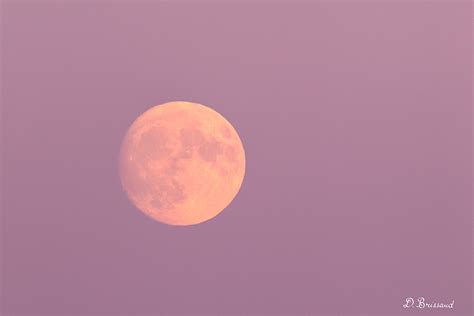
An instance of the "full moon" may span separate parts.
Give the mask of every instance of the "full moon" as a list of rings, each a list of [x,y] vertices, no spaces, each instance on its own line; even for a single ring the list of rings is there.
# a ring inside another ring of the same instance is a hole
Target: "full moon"
[[[152,107],[137,118],[129,128],[122,142],[119,159],[119,168],[121,183],[131,202],[145,214],[157,221],[171,225],[190,225],[202,223],[216,216],[229,205],[238,192],[242,184],[245,172],[245,153],[239,135],[230,123],[216,111],[201,104],[186,102],[170,102]]]

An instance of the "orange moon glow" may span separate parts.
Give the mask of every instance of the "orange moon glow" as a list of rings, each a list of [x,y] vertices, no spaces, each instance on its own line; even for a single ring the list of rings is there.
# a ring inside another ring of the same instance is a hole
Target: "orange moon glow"
[[[238,192],[243,181],[245,170],[245,155],[242,143],[235,129],[224,117],[210,108],[200,104],[187,102],[170,102],[151,108],[138,117],[129,128],[122,143],[119,162],[120,176],[122,185],[132,203],[145,214],[160,222],[172,225],[191,225],[201,223],[214,217],[230,204]]]

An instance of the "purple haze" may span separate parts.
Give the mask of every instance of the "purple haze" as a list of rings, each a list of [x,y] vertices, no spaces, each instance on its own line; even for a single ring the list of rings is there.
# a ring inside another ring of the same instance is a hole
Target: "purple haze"
[[[279,1],[83,1],[11,1],[2,1],[2,308],[1,315],[222,315],[227,314],[268,315],[470,315],[472,308],[472,226],[471,1]],[[241,191],[228,209],[206,224],[183,228],[158,224],[134,208],[120,188],[117,165],[120,142],[131,122],[150,106],[174,100],[186,100],[210,105],[230,120],[240,134],[247,154],[247,172]],[[403,310],[404,298],[421,296],[436,302],[455,302],[454,310]]]

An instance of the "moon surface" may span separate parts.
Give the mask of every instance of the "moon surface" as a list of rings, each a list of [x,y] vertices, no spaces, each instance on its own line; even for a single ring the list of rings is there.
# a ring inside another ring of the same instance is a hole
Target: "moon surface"
[[[122,185],[132,203],[144,213],[157,221],[171,225],[191,225],[201,223],[215,217],[231,203],[241,187],[245,172],[245,153],[239,135],[230,123],[216,111],[201,104],[186,102],[170,102],[151,108],[138,117],[129,128],[123,140],[119,160],[119,171]]]

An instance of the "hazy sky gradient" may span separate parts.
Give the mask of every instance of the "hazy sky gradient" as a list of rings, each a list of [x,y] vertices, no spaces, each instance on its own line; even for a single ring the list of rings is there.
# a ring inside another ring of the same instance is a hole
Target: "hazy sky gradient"
[[[3,165],[2,188],[2,306],[4,315],[127,315],[194,314],[369,315],[430,315],[430,310],[402,310],[405,296],[423,296],[431,301],[455,302],[455,310],[438,311],[436,315],[470,315],[472,306],[472,216],[471,1],[234,1],[199,1],[76,1],[2,1],[2,159]],[[240,133],[247,155],[247,174],[240,192],[229,208],[206,224],[183,228],[167,226],[153,221],[134,208],[120,187],[117,165],[120,142],[131,122],[150,106],[174,100],[187,100],[209,105],[224,115]]]

